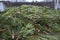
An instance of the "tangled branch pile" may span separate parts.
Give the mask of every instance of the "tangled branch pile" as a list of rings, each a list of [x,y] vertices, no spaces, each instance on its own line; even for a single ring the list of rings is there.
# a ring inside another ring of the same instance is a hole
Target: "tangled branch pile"
[[[0,30],[1,28],[0,33],[1,33],[0,38],[7,40],[11,39],[10,40],[12,39],[19,40],[40,40],[41,39],[42,40],[44,39],[39,36],[41,33],[47,34],[51,32],[60,32],[60,11],[58,10],[54,10],[47,7],[43,7],[30,5],[23,5],[19,7],[13,7],[6,10],[5,13],[1,14],[0,15]],[[37,38],[39,39],[35,39],[34,39],[31,37]],[[51,40],[53,40],[52,38]],[[31,39],[29,39],[29,38],[30,38]],[[48,40],[48,39],[47,38],[47,40]]]

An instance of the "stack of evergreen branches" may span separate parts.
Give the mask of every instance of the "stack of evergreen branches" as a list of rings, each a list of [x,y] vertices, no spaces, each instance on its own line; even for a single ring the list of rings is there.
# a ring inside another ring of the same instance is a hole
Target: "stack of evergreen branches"
[[[2,14],[0,14],[0,35],[1,33],[0,38],[7,40],[10,40],[8,39],[13,40],[11,39],[17,40],[46,40],[44,39],[49,40],[56,40],[58,39],[53,37],[49,38],[48,36],[44,37],[46,36],[41,36],[41,33],[46,34],[48,34],[52,32],[60,32],[60,11],[58,10],[54,10],[47,7],[36,6],[30,5],[23,5],[19,7],[13,7],[8,9]],[[36,38],[37,39],[35,39],[35,38]]]

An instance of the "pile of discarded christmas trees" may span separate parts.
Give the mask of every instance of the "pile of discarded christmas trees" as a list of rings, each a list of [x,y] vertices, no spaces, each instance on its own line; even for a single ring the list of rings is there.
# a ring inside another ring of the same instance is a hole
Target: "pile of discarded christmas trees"
[[[60,11],[58,10],[51,9],[47,7],[36,6],[30,5],[24,5],[17,7],[13,7],[6,10],[5,11],[4,13],[0,14],[0,38],[6,40],[14,40],[12,39],[17,40],[55,40],[57,39],[50,37],[52,38],[46,37],[43,35],[43,36],[40,34],[48,34],[52,32],[60,32]]]

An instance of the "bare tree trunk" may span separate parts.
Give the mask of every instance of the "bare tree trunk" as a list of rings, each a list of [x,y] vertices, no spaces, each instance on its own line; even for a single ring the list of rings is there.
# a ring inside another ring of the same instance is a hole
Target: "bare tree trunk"
[[[18,0],[15,1],[18,2]]]
[[[16,39],[17,40],[20,38],[20,34]]]
[[[14,31],[12,29],[12,33],[11,36],[13,40],[14,38]]]

